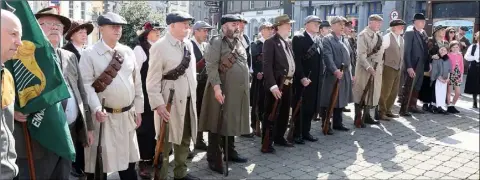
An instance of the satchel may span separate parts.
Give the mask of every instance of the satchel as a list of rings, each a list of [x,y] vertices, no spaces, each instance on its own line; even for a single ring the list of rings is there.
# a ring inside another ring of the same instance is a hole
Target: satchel
[[[96,93],[103,92],[112,82],[115,77],[116,77],[122,66],[124,59],[116,50],[114,50],[114,54],[112,55],[112,59],[107,67],[97,79],[93,82],[92,86],[95,90]]]

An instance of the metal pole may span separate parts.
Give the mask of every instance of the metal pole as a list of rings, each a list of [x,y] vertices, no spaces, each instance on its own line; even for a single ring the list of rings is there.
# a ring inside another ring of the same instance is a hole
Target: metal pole
[[[219,7],[218,7],[219,9],[217,23],[217,27],[219,33],[220,31],[221,25],[220,21],[223,14],[224,8],[224,4],[223,2],[225,1],[219,1]],[[226,2],[225,4],[227,4]]]
[[[308,14],[306,15],[312,15],[313,13],[312,0],[309,0]]]

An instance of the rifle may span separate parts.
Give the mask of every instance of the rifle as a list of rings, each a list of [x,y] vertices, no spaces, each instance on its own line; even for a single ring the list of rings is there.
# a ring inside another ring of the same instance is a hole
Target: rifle
[[[258,101],[260,85],[260,80],[255,77],[254,76],[254,80],[257,81],[254,91],[255,91],[254,94],[253,101],[255,102],[253,103],[254,109],[253,107],[255,117],[256,119],[255,132],[256,136],[261,136],[260,123],[258,108]]]
[[[223,169],[223,173],[226,178],[228,175],[228,136],[225,135],[224,138],[224,143],[223,153],[221,152],[222,153],[217,153],[216,157],[217,159],[217,167],[223,167],[222,162],[222,154],[224,155],[225,164],[225,168]],[[223,117],[223,104],[220,104],[219,121],[217,125],[217,133],[220,133],[221,129],[222,129],[224,120]],[[219,135],[219,141],[217,142],[221,142],[223,136]],[[222,149],[221,147],[220,149]]]
[[[103,180],[104,178],[103,160],[102,155],[103,157],[102,147],[101,145],[102,141],[103,127],[104,123],[102,122],[100,122],[100,127],[99,132],[97,149],[96,158],[95,168],[94,177],[95,180]],[[104,111],[105,103],[105,98],[102,98],[102,112]]]
[[[333,111],[336,105],[338,100],[339,88],[339,84],[340,82],[338,78],[336,78],[332,93],[330,101],[330,104],[326,113],[326,117],[324,120],[322,131],[324,135],[327,135],[328,131],[330,127],[330,117],[334,116],[333,115]],[[345,66],[342,62],[341,68],[340,66],[340,71],[343,73]]]
[[[363,91],[360,102],[360,108],[364,109],[363,110],[363,116],[361,111],[360,114],[356,114],[355,117],[354,123],[355,127],[360,128],[364,123],[366,117],[365,115],[366,113],[364,112],[368,111],[366,100],[367,93],[369,93],[372,87],[371,87],[374,80],[374,76],[372,75],[371,74],[366,85]],[[378,63],[379,62],[375,62],[373,69],[376,70]],[[371,98],[373,97],[368,97]],[[371,92],[370,94],[372,94]]]
[[[23,128],[22,128],[24,133],[26,145],[27,154],[27,158],[29,167],[29,175],[31,180],[36,180],[35,169],[33,159],[33,155],[31,141],[27,126],[27,122],[23,122],[21,123]]]
[[[268,119],[268,121],[273,122],[277,117],[279,113],[279,108],[281,107],[281,103],[280,99],[276,99],[273,106],[272,111],[269,116]],[[271,128],[272,128],[270,124],[269,126],[267,126],[263,140],[262,147],[262,151],[264,152],[268,151],[270,139],[270,132]],[[284,86],[285,80],[285,76],[283,76],[281,80],[280,91],[282,91]]]
[[[306,88],[306,86],[304,86],[300,94],[300,98],[297,103],[294,110],[290,120],[290,126],[288,130],[287,137],[287,142],[292,143],[293,141],[293,134],[295,127],[295,123],[297,119],[296,117],[299,112],[300,108],[302,105],[303,99],[303,95]],[[309,79],[311,72],[311,70],[306,78]]]
[[[155,170],[154,171],[154,180],[159,180],[160,178],[160,173],[162,166],[162,160],[166,160],[168,162],[169,155],[163,155],[164,143],[165,140],[168,135],[166,131],[168,130],[168,122],[165,122],[163,119],[161,120],[160,133],[156,143],[154,159],[153,166]],[[171,88],[166,107],[166,110],[170,113],[174,95],[175,91],[173,88]]]

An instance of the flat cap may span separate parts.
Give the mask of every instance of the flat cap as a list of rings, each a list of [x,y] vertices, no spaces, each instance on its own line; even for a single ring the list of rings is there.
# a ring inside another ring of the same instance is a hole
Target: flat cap
[[[287,14],[285,14],[275,17],[274,22],[274,26],[279,26],[285,24],[291,24],[295,22],[294,20],[291,20]]]
[[[102,15],[97,18],[97,22],[99,26],[108,25],[126,25],[127,23],[127,21],[121,16],[117,14],[112,12],[108,12],[108,13]]]
[[[222,25],[228,22],[237,22],[242,21],[239,16],[238,16],[231,14],[225,14],[227,15],[223,15],[221,19],[221,25]]]
[[[391,27],[402,25],[406,25],[406,24],[403,20],[399,19],[394,19],[396,20],[391,20],[389,24],[390,28]]]
[[[273,24],[272,24],[269,22],[266,22],[262,23],[259,27],[259,31],[260,31],[266,28],[273,28]]]
[[[320,23],[320,28],[325,27],[330,27],[330,23],[328,21],[324,20]]]
[[[312,22],[319,22],[319,23],[323,21],[317,16],[313,15],[310,15],[308,16],[304,19],[305,24]]]
[[[469,28],[465,26],[461,26],[459,29],[463,31],[468,31],[469,29]]]
[[[448,29],[447,28],[446,26],[438,25],[440,26],[436,26],[434,29],[433,34],[434,34],[439,31],[444,29]]]
[[[204,21],[199,21],[195,22],[195,23],[192,28],[193,31],[195,31],[199,29],[213,29],[213,27],[211,25]]]
[[[342,16],[335,16],[330,20],[330,24],[335,24],[341,22],[347,23],[348,21],[347,19]]]
[[[368,20],[371,21],[383,21],[383,19],[380,15],[376,14],[373,14],[369,16]]]
[[[175,11],[175,12],[168,13],[166,17],[166,24],[169,25],[173,23],[188,21],[194,21],[194,19],[190,14],[183,12],[179,11]]]
[[[248,22],[243,15],[239,14],[236,15],[239,17],[240,21],[241,21],[246,24],[248,24]]]

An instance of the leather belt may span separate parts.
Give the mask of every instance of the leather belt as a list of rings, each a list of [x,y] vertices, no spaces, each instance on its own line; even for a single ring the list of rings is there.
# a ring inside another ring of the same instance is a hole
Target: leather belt
[[[132,102],[129,106],[121,108],[114,108],[104,107],[105,111],[109,113],[120,113],[128,111],[132,108],[134,103]]]

